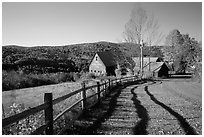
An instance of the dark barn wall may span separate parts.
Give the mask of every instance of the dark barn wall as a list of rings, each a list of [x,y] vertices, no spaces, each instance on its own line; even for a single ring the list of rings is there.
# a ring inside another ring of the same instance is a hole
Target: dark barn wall
[[[162,76],[167,77],[168,77],[168,73],[169,69],[168,68],[164,63],[161,67],[161,68],[158,73],[158,77],[164,77]]]
[[[109,66],[111,67],[106,67],[107,76],[116,76],[115,71],[116,67],[114,66]]]

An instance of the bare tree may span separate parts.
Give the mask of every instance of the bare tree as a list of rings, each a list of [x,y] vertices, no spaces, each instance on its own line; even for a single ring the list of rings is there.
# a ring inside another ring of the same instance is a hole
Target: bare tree
[[[143,9],[139,3],[138,5],[134,6],[133,11],[132,9],[131,15],[129,20],[125,26],[124,37],[125,41],[129,43],[133,43],[139,45],[140,45],[141,50],[140,61],[140,69],[141,75],[143,72],[143,53],[142,48],[143,50],[144,43],[146,43],[150,46],[159,42],[162,38],[162,35],[163,34],[159,33],[159,28],[158,21],[155,19],[153,14],[148,14],[146,10],[144,8]]]
[[[153,13],[152,14],[148,16],[147,24],[146,25],[146,30],[147,28],[145,36],[146,40],[145,40],[147,44],[147,46],[152,47],[150,46],[157,45],[164,37],[164,35],[159,31],[159,27],[158,20],[156,20]],[[151,70],[150,67],[151,66],[150,63],[150,52],[151,52],[149,49],[149,71]]]
[[[157,45],[160,41],[161,43],[161,41],[164,37],[164,35],[159,31],[159,27],[160,27],[158,23],[158,21],[159,20],[155,19],[153,12],[152,14],[148,16],[148,18],[146,26],[146,30],[145,37],[146,35],[146,40],[145,40],[148,46]]]
[[[130,18],[126,25],[125,26],[124,37],[126,42],[138,44],[141,44],[142,39],[143,41],[143,36],[146,30],[147,17],[147,13],[146,12],[141,6],[136,6],[138,7],[135,6],[132,11],[131,14]]]

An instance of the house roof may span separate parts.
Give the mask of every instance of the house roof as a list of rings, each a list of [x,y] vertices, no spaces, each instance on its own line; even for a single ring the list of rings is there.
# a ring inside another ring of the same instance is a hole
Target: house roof
[[[132,58],[135,63],[134,71],[135,70],[140,70],[140,57],[134,57]],[[159,62],[162,60],[158,57],[150,57],[150,62]],[[149,64],[149,57],[143,57],[143,66],[145,66]]]
[[[158,58],[159,57],[150,57],[150,62],[156,62]],[[133,59],[132,57],[133,61],[138,62],[140,62],[140,57],[133,57]],[[143,61],[145,62],[149,62],[149,57],[143,57]]]
[[[155,72],[159,71],[162,66],[162,65],[166,64],[165,65],[167,64],[164,62],[150,62],[150,63],[144,66],[143,69],[145,71],[149,71],[149,64],[150,66],[150,71]],[[167,66],[167,68],[168,68],[168,67]]]
[[[116,62],[113,55],[110,51],[105,51],[103,52],[99,52],[95,53],[98,54],[98,55],[104,64],[104,65],[108,67],[109,66],[116,66]]]

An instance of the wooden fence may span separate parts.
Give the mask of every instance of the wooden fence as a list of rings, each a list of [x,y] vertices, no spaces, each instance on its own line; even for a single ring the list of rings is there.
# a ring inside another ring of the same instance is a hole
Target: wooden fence
[[[66,95],[60,97],[53,100],[52,93],[45,93],[44,96],[44,103],[40,105],[29,109],[17,114],[3,119],[2,122],[2,127],[4,128],[8,126],[13,123],[17,122],[30,116],[34,114],[44,110],[45,120],[45,124],[36,129],[35,131],[30,134],[40,134],[45,131],[45,135],[46,133],[48,135],[53,134],[53,126],[54,122],[55,122],[67,112],[69,111],[78,104],[81,103],[82,107],[82,109],[84,112],[87,108],[87,99],[92,97],[96,95],[99,102],[101,99],[101,92],[102,94],[112,87],[116,86],[116,85],[124,83],[129,81],[133,81],[137,80],[137,76],[132,76],[128,77],[124,77],[112,79],[108,79],[108,82],[107,79],[104,83],[100,84],[101,83],[97,82],[97,85],[89,86],[90,87],[85,87],[85,82],[83,85],[81,89],[74,91]],[[79,93],[81,93],[81,99],[80,99],[64,110],[53,119],[53,105],[54,105],[69,98]],[[95,93],[92,95],[87,97],[86,92],[88,89],[92,89],[93,88],[97,88],[97,93]],[[104,87],[101,91],[101,87],[104,86]]]

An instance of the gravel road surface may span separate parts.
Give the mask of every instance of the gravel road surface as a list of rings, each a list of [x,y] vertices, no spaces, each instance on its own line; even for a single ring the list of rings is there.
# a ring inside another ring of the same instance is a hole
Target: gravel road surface
[[[76,134],[83,135],[87,134],[118,135],[143,135],[147,134],[154,135],[169,135],[202,134],[202,85],[191,81],[187,79],[164,79],[166,80],[148,81],[143,81],[126,84],[117,88],[113,91],[100,103],[94,106],[88,110],[85,114],[81,116],[75,121],[74,125],[68,128],[64,134]]]

